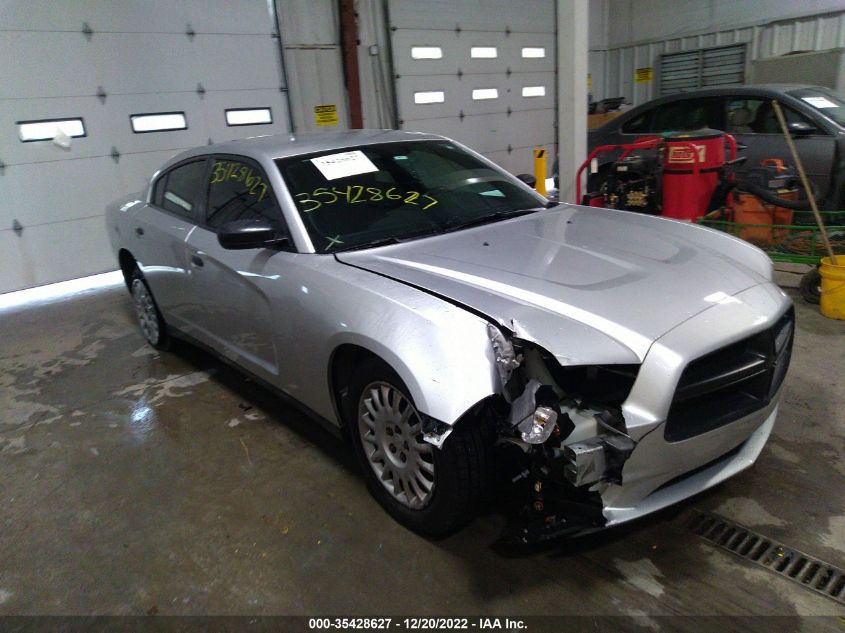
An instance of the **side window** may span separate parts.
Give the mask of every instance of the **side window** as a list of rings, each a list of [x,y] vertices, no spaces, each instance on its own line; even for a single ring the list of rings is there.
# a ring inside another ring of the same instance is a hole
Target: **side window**
[[[721,100],[717,98],[702,98],[677,101],[664,104],[658,107],[655,113],[650,132],[663,132],[683,130],[694,130],[704,128],[722,129],[722,117],[720,111]]]
[[[206,160],[199,160],[175,168],[166,175],[166,181],[160,178],[159,183],[165,182],[163,186],[157,184],[156,195],[160,187],[163,191],[159,205],[166,210],[193,220],[193,212],[201,190],[206,168]]]
[[[255,165],[242,161],[220,158],[214,160],[208,183],[208,202],[206,216],[206,224],[213,229],[218,229],[225,223],[236,220],[264,219],[270,222],[271,226],[283,228],[282,215],[262,170]]]
[[[622,133],[639,134],[650,132],[649,123],[654,110],[648,110],[644,112],[623,124],[621,129]]]
[[[781,129],[770,100],[761,98],[748,98],[746,99],[733,99],[728,102],[728,132],[735,133],[781,134]],[[788,107],[781,105],[787,123],[803,122],[815,127],[815,123],[803,115]]]

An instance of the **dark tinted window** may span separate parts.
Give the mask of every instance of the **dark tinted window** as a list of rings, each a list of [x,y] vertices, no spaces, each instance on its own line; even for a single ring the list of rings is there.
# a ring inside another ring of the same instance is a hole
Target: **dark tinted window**
[[[263,171],[255,165],[246,162],[224,158],[214,160],[209,177],[208,190],[207,223],[210,228],[217,229],[229,221],[265,219],[278,228],[282,226],[281,214]]]
[[[206,163],[204,159],[177,167],[169,172],[163,187],[163,194],[159,203],[161,207],[174,213],[193,219],[193,213],[199,193],[202,187]]]
[[[672,102],[664,104],[658,107],[654,115],[650,132],[664,132],[680,130],[694,130],[704,128],[723,129],[722,125],[721,100],[717,98],[699,98]]]
[[[653,110],[648,110],[623,124],[622,129],[622,133],[645,133],[649,132],[649,126],[648,126]]]
[[[770,99],[758,98],[738,98],[728,101],[728,132],[736,133],[782,134],[781,129]],[[815,127],[814,123],[808,118],[788,106],[780,105],[787,123],[802,122]]]

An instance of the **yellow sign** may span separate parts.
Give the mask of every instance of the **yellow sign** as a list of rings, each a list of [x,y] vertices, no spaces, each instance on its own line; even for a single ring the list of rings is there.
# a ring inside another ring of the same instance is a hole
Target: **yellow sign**
[[[588,89],[592,89],[592,75],[588,73],[587,78],[587,85]]]
[[[320,105],[315,106],[314,110],[315,124],[318,126],[329,126],[338,124],[338,117],[336,105],[332,104]]]
[[[645,67],[643,68],[637,68],[635,71],[635,79],[636,83],[640,84],[647,83],[651,83],[653,79],[653,67]]]

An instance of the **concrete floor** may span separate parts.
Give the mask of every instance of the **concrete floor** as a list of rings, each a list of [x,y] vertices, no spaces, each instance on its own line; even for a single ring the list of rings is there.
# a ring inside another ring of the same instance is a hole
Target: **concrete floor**
[[[529,552],[506,554],[493,548],[504,520],[495,514],[485,516],[454,537],[432,543],[395,524],[367,494],[349,450],[332,436],[213,358],[190,348],[159,354],[144,344],[134,325],[125,288],[117,287],[60,302],[0,313],[0,614],[431,614],[547,614],[635,615],[643,626],[660,628],[653,616],[685,614],[718,615],[845,615],[844,607],[703,542],[686,528],[693,508],[710,509],[839,566],[845,566],[845,323],[826,319],[798,298],[795,355],[775,433],[754,468],[686,503],[623,528]]]

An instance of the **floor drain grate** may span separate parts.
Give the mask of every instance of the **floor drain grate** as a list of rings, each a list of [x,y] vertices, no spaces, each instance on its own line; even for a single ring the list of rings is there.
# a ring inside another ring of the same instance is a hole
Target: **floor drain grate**
[[[766,568],[810,590],[832,599],[841,604],[845,604],[845,571],[839,568],[780,543],[712,513],[699,511],[690,524],[690,530],[705,540],[732,553]]]

